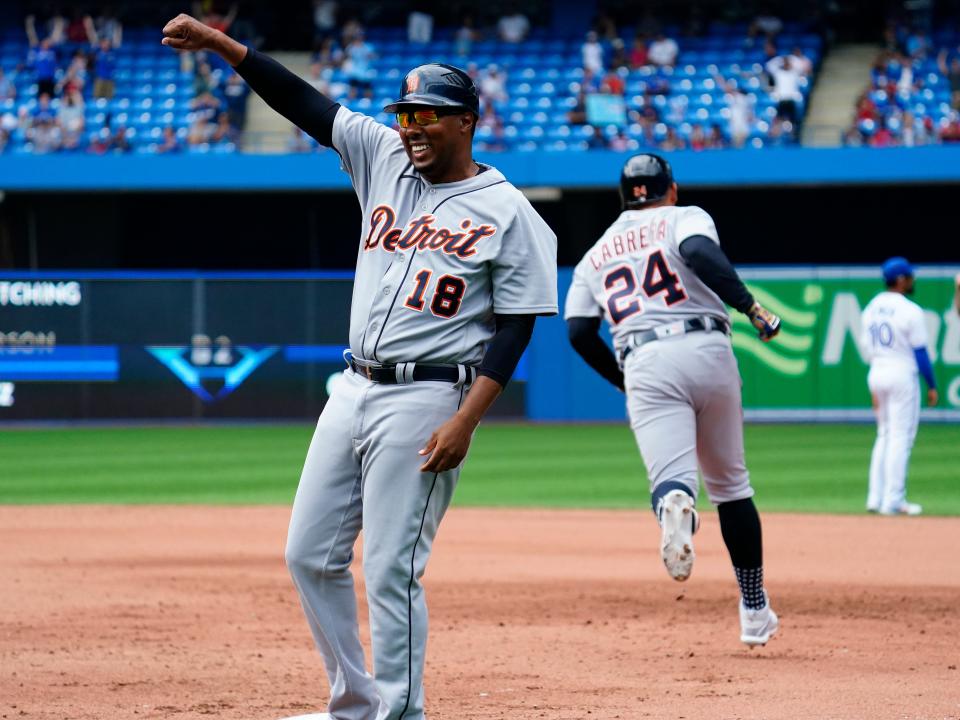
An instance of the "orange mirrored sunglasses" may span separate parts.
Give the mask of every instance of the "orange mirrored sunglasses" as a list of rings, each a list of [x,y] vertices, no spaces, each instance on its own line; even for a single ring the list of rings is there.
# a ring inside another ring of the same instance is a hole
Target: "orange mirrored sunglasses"
[[[432,109],[410,112],[400,112],[396,113],[397,124],[402,128],[407,128],[411,122],[411,118],[418,126],[425,126],[435,124],[445,115],[455,114],[449,111],[445,112]]]

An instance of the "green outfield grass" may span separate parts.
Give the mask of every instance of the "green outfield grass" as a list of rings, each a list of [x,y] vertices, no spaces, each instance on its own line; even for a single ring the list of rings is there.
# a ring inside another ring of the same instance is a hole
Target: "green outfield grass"
[[[290,503],[313,428],[308,425],[266,425],[15,430],[0,431],[0,503],[198,503],[225,504]],[[646,477],[629,429],[620,425],[560,425],[488,424],[479,431],[454,502],[463,506],[518,506],[604,508],[647,507]],[[746,427],[747,458],[760,506],[767,510],[855,513],[863,511],[867,469],[874,430],[870,425],[754,425]],[[945,425],[923,425],[911,459],[909,499],[923,504],[928,514],[960,514],[960,427]]]

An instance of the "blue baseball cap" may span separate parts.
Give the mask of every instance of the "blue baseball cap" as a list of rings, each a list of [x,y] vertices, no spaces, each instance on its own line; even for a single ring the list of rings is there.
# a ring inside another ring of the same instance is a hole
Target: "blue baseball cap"
[[[914,276],[914,268],[905,257],[894,257],[885,261],[882,266],[883,279],[887,282],[893,282],[900,276]]]

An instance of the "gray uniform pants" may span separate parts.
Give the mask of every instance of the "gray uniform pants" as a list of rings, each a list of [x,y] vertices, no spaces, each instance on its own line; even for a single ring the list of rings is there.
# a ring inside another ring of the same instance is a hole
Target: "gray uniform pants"
[[[753,496],[744,456],[741,381],[729,337],[716,331],[690,333],[647,343],[633,350],[626,359],[624,368],[628,415],[649,476],[651,492],[664,481],[682,482],[697,498],[699,465],[709,498],[715,505]]]
[[[456,412],[466,389],[446,382],[419,382],[403,385],[376,384],[348,369],[320,416],[306,459],[292,511],[285,558],[328,675],[331,695],[328,710],[335,720],[423,720],[422,678],[427,632],[427,610],[421,581],[436,532],[453,494],[460,468],[437,474],[418,471],[425,458],[417,454],[435,429]],[[357,605],[351,566],[354,544],[362,528],[364,534],[363,563],[373,650],[373,677],[367,672],[357,624]]]

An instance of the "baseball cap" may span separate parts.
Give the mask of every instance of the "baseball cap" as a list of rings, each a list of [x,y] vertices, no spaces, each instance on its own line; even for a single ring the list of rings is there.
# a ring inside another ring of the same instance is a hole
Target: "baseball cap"
[[[901,276],[914,276],[914,268],[905,257],[894,257],[885,261],[882,266],[883,279],[887,282],[892,282]]]

